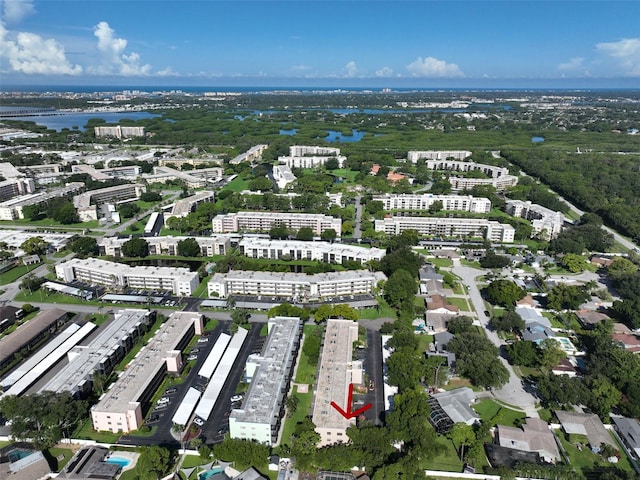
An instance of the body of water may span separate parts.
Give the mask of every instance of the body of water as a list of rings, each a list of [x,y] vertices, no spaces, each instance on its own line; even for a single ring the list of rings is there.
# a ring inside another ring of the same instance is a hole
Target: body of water
[[[544,137],[535,136],[531,138],[531,141],[534,143],[541,143],[545,141]]]
[[[138,120],[152,118],[160,116],[159,114],[153,114],[144,112],[109,112],[87,113],[70,113],[58,112],[54,115],[39,115],[20,117],[12,117],[7,120],[13,120],[30,121],[52,130],[61,131],[65,128],[72,130],[84,131],[87,123],[90,119],[102,119],[108,123],[118,123],[121,119]]]
[[[290,136],[296,135],[297,133],[297,129],[291,129],[285,130],[287,129],[283,129],[279,130],[279,135]]]
[[[214,467],[208,471],[203,473],[199,475],[199,480],[206,480],[218,473],[220,473],[224,470],[220,467]]]
[[[359,142],[363,137],[366,133],[354,129],[349,137],[342,134],[342,132],[332,130],[328,131],[328,135],[324,139],[329,142],[350,143]]]

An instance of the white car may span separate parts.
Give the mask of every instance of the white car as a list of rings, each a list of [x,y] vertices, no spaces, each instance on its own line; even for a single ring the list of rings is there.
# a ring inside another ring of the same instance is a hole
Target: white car
[[[233,395],[230,400],[232,403],[239,402],[243,399],[243,395]]]
[[[203,426],[205,422],[204,421],[204,420],[199,417],[195,417],[193,423],[199,426]]]

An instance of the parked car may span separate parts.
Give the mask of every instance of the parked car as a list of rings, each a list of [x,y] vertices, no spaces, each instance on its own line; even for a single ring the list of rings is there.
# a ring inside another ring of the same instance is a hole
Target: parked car
[[[202,337],[197,340],[198,343],[205,343],[209,341],[209,338],[207,337]]]
[[[199,417],[195,417],[193,423],[199,426],[203,426],[205,422],[204,421],[203,419]]]
[[[199,359],[198,358],[198,356],[192,354],[187,357],[187,361],[191,361]]]
[[[238,402],[242,401],[243,397],[243,395],[239,394],[240,395],[235,395],[230,398],[232,399],[230,399],[232,403]]]
[[[177,390],[177,388],[171,387],[172,388],[168,388],[165,392],[165,395],[169,395],[175,393]]]
[[[165,396],[165,397],[160,398],[157,403],[160,404],[168,403],[170,402],[170,398]]]

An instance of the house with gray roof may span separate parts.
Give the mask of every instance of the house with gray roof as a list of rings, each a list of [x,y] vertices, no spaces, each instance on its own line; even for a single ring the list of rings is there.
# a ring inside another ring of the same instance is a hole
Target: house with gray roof
[[[568,435],[576,434],[583,435],[587,437],[591,450],[597,453],[601,450],[601,444],[607,444],[618,450],[618,446],[604,426],[599,417],[595,414],[591,414],[562,411],[557,410],[554,412],[563,429]]]
[[[611,416],[615,430],[631,453],[637,460],[640,460],[640,423],[636,419],[625,417]]]
[[[498,444],[503,447],[529,452],[537,452],[543,460],[548,463],[554,463],[561,458],[553,433],[546,422],[538,418],[527,418],[525,423],[520,428],[500,425],[496,428],[496,439]]]
[[[431,408],[430,421],[439,433],[447,433],[455,423],[463,423],[470,425],[480,422],[480,417],[470,406],[476,401],[476,396],[472,389],[468,387],[464,387],[452,390],[436,393],[431,395],[428,401]]]
[[[555,337],[555,333],[550,328],[537,322],[533,322],[528,324],[522,332],[522,336],[523,340],[535,342],[536,344],[540,344],[544,339]]]

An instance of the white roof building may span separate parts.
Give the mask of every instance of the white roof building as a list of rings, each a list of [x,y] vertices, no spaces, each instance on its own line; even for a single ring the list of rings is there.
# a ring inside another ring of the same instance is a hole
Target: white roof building
[[[562,231],[564,225],[567,220],[562,212],[557,212],[537,204],[533,204],[529,201],[513,200],[506,201],[506,211],[511,215],[530,220],[533,228],[533,234],[536,235],[546,232],[545,237],[549,239],[554,238]]]
[[[313,275],[308,275],[301,273],[291,273],[260,271],[247,271],[237,270],[226,273],[216,273],[210,279],[208,285],[209,297],[217,297],[226,298],[231,295],[268,296],[282,297],[297,301],[355,295],[370,294],[381,280],[386,280],[386,276],[380,272],[371,272],[364,270],[359,270],[321,273]]]
[[[436,202],[442,202],[442,210],[466,211],[474,213],[489,213],[491,208],[491,203],[489,199],[467,195],[445,195],[423,194],[419,195],[409,194],[385,194],[373,196],[373,200],[382,202],[385,210],[427,210]]]
[[[105,285],[117,288],[131,287],[147,290],[159,290],[170,291],[175,295],[190,296],[199,285],[199,278],[197,272],[192,272],[185,268],[140,266],[135,267],[94,258],[80,259],[75,258],[55,266],[56,276],[64,282],[79,280],[91,284]]]
[[[425,235],[443,237],[480,237],[494,242],[513,243],[515,235],[515,228],[508,224],[503,224],[485,219],[465,218],[416,217],[410,216],[390,216],[380,220],[375,220],[375,231],[384,232],[389,235],[397,235],[408,229],[417,230],[420,235]]]
[[[346,429],[350,426],[355,424],[355,418],[347,419],[332,406],[330,402],[334,402],[345,410],[352,407],[347,404],[350,384],[359,384],[363,382],[362,366],[361,362],[352,360],[353,343],[358,339],[358,323],[349,320],[335,319],[329,319],[326,326],[315,393],[312,420],[316,427],[316,432],[321,436],[319,447],[337,443],[347,443],[349,440],[346,434]]]
[[[246,363],[246,374],[250,384],[241,408],[232,410],[229,419],[230,438],[252,440],[272,446],[276,445],[281,422],[284,411],[284,405],[294,367],[302,330],[302,323],[299,317],[275,317],[268,320],[268,336],[261,354],[251,354]]]
[[[381,260],[385,254],[385,250],[377,248],[366,248],[360,246],[325,242],[311,242],[292,240],[274,240],[251,237],[244,237],[238,244],[239,251],[247,257],[254,258],[280,259],[287,255],[291,260],[316,260],[328,263],[341,263],[346,260],[362,263],[372,260]]]
[[[334,229],[339,238],[341,235],[342,222],[340,218],[320,214],[273,212],[245,212],[233,213],[216,215],[212,222],[212,231],[215,233],[227,233],[243,231],[268,231],[275,226],[284,225],[289,229],[298,231],[301,228],[308,227],[312,229],[316,235],[322,234],[325,230]]]
[[[182,368],[181,351],[195,334],[201,334],[203,330],[203,316],[197,312],[174,312],[161,326],[150,341],[144,346],[119,378],[90,410],[93,428],[98,431],[110,431],[114,433],[126,433],[137,429],[143,424],[142,403],[149,400],[157,387],[162,376],[169,372],[177,372]]]

